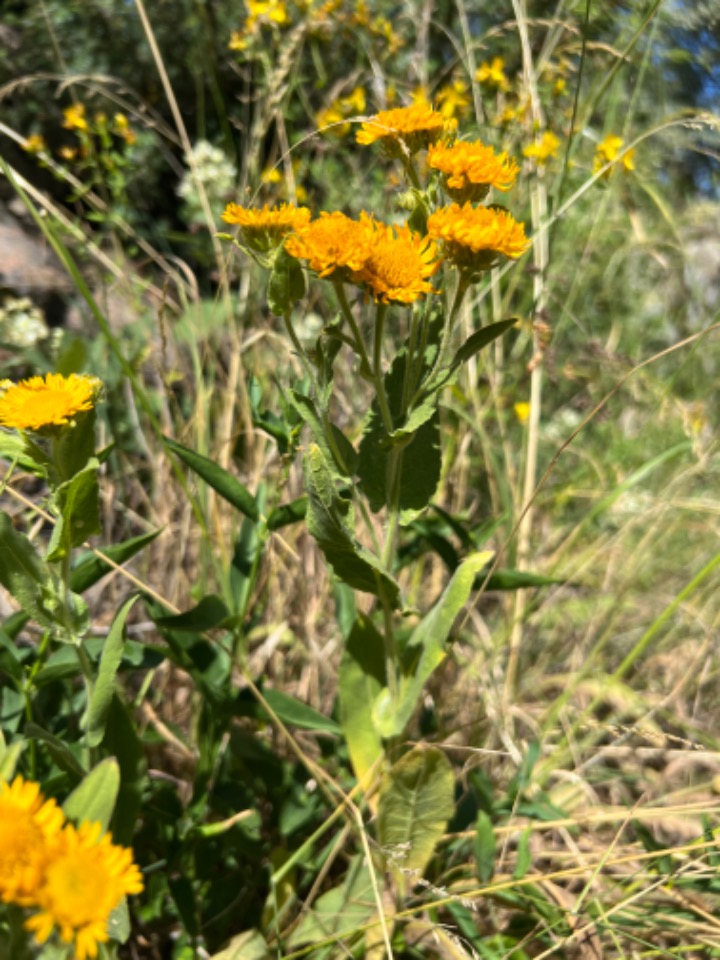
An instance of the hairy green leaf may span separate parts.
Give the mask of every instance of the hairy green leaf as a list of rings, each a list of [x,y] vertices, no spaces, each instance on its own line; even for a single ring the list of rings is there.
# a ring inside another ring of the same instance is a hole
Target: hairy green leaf
[[[62,808],[66,816],[78,824],[84,821],[99,822],[104,832],[108,829],[115,805],[120,783],[120,772],[118,762],[113,758],[106,758],[93,768],[67,798]]]
[[[91,536],[100,532],[99,495],[97,476],[99,461],[93,456],[82,470],[56,488],[53,494],[51,502],[53,509],[58,513],[58,519],[53,530],[47,554],[47,560],[51,562],[59,560],[68,555],[73,548],[83,543]]]

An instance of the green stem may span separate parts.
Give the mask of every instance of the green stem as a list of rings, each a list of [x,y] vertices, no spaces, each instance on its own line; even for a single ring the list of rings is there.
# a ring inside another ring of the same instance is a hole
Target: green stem
[[[438,372],[442,369],[457,317],[466,293],[471,285],[471,273],[466,270],[460,270],[457,284],[450,313],[444,325],[440,346],[436,358],[428,375],[413,396],[411,406],[414,406],[426,385],[430,384]]]
[[[377,397],[385,429],[389,436],[393,432],[394,426],[385,388],[382,367],[382,350],[384,334],[384,323],[387,310],[387,305],[378,302],[377,306],[374,339],[372,375]]]
[[[412,184],[417,190],[422,191],[422,186],[420,180],[412,160],[411,156],[407,155],[403,153],[402,157],[403,165]]]
[[[343,283],[340,281],[333,281],[333,284],[340,308],[352,331],[354,342],[361,360],[361,369],[369,374],[373,371],[367,350],[363,339],[346,296]]]

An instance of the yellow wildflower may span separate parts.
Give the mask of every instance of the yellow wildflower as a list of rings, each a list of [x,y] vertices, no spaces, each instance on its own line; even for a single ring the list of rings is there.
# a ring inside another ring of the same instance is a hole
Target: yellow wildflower
[[[446,119],[450,120],[461,115],[471,104],[471,100],[467,84],[461,80],[456,80],[451,83],[443,87],[437,92],[436,97],[439,111]]]
[[[613,163],[618,157],[624,142],[623,138],[609,133],[597,147],[593,162],[593,173],[597,173],[609,163]],[[621,160],[622,166],[625,172],[632,172],[635,168],[634,159],[635,153],[634,149],[625,152]],[[603,177],[608,178],[615,167],[611,166],[603,173]]]
[[[75,129],[81,131],[87,131],[88,125],[85,116],[85,105],[78,103],[67,108],[63,111],[64,119],[63,127],[67,129]]]
[[[244,32],[235,30],[237,31],[232,31],[230,39],[228,43],[228,49],[236,51],[241,51],[246,49],[249,42],[248,38]]]
[[[78,414],[92,410],[102,387],[101,381],[95,376],[72,374],[68,377],[51,373],[44,376],[35,376],[15,384],[5,380],[0,386],[0,425],[14,429],[39,431],[45,428],[61,427],[71,423]]]
[[[61,830],[64,823],[63,813],[53,800],[45,800],[37,783],[24,781],[21,776],[17,776],[10,785],[0,780],[0,899],[24,906],[34,903],[48,862],[50,846]]]
[[[343,121],[357,114],[362,114],[366,108],[366,100],[365,91],[362,86],[358,86],[346,97],[338,98],[326,108],[318,113],[316,117],[316,123],[321,132],[328,132],[339,137],[345,137],[350,129],[350,124]]]
[[[462,203],[468,201],[476,202],[484,198],[491,186],[505,193],[513,187],[520,168],[506,153],[496,154],[492,148],[479,142],[458,141],[448,146],[443,143],[431,144],[428,149],[428,165],[444,174],[444,187],[449,195],[457,202]]]
[[[411,93],[411,105],[419,105],[430,109],[431,105],[426,86],[418,85]]]
[[[559,77],[555,82],[553,88],[553,96],[558,97],[562,95],[565,91],[567,86],[567,80],[563,77]]]
[[[529,420],[531,409],[530,402],[516,402],[513,407],[516,417],[521,424],[525,424]]]
[[[462,269],[485,270],[495,265],[502,256],[517,260],[530,245],[524,230],[524,224],[517,222],[509,212],[486,207],[475,208],[468,202],[461,207],[457,204],[442,208],[431,215],[427,225],[429,235],[442,241],[444,253],[448,260]]]
[[[39,943],[44,943],[56,927],[63,943],[73,944],[75,960],[84,960],[97,957],[98,945],[108,941],[107,923],[110,915],[126,895],[140,893],[143,888],[142,877],[129,849],[113,844],[109,834],[101,835],[101,824],[84,822],[77,829],[68,823],[54,842],[52,855],[46,871],[43,884],[35,899],[40,911],[25,922]]]
[[[523,156],[534,159],[539,165],[543,165],[552,157],[556,157],[561,141],[555,134],[550,131],[546,130],[539,141],[524,148],[523,152]]]
[[[449,121],[440,113],[433,110],[426,104],[416,104],[411,106],[380,112],[363,124],[356,137],[358,143],[366,145],[380,141],[390,155],[400,156],[402,151],[398,144],[402,143],[411,155],[415,153],[456,125],[454,121]]]
[[[64,146],[59,149],[58,153],[61,158],[67,161],[71,161],[77,158],[78,153],[77,149],[69,146]]]
[[[38,154],[47,150],[47,145],[43,136],[39,134],[31,134],[24,142],[22,146],[25,151],[32,154]]]
[[[353,274],[352,279],[355,283],[368,287],[376,301],[411,303],[428,293],[436,292],[427,279],[437,271],[440,263],[436,244],[429,238],[415,234],[406,226],[395,228],[381,224],[374,224],[369,255],[360,271]]]
[[[246,23],[246,28],[249,32],[255,30],[258,25],[263,22],[271,24],[282,25],[288,22],[289,18],[285,1],[283,0],[247,0],[248,16]]]
[[[308,223],[311,215],[307,208],[284,204],[277,207],[245,208],[230,202],[222,215],[222,219],[227,223],[239,225],[242,237],[248,247],[258,253],[266,253],[278,246],[286,235]]]
[[[491,61],[487,61],[481,64],[477,70],[475,76],[476,81],[483,84],[494,87],[500,91],[507,92],[510,88],[510,84],[504,70],[505,64],[503,57],[496,57]]]
[[[285,249],[291,256],[308,261],[308,266],[322,278],[338,275],[345,279],[349,271],[360,271],[370,255],[372,240],[372,219],[366,214],[361,214],[361,221],[355,221],[338,211],[330,213],[324,211],[319,218],[300,228],[285,241]]]

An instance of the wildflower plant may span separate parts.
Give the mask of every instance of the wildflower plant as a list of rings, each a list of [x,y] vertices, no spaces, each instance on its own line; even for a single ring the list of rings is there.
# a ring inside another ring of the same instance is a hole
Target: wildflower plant
[[[422,101],[407,107],[380,112],[363,122],[355,138],[362,148],[380,147],[386,159],[401,166],[409,188],[397,201],[406,221],[387,223],[365,209],[355,219],[338,210],[311,213],[302,207],[244,208],[229,204],[222,219],[239,227],[238,235],[220,234],[269,270],[268,305],[281,319],[306,375],[287,392],[292,408],[310,433],[303,456],[307,526],[339,581],[355,591],[375,597],[374,607],[354,620],[340,668],[339,691],[341,723],[356,776],[367,789],[379,775],[381,782],[378,809],[381,844],[395,843],[392,809],[403,779],[420,776],[436,806],[436,823],[404,866],[421,870],[452,811],[452,773],[443,752],[432,748],[399,756],[393,746],[405,733],[429,679],[443,659],[453,622],[469,596],[476,576],[490,563],[490,552],[471,553],[458,567],[441,595],[423,612],[408,607],[399,573],[398,551],[403,529],[425,512],[435,495],[442,469],[439,395],[456,379],[463,364],[514,326],[511,318],[478,330],[462,345],[455,344],[458,317],[467,292],[498,264],[519,259],[529,246],[523,227],[504,207],[477,205],[495,188],[504,193],[511,189],[520,168],[505,154],[496,155],[490,147],[457,139],[454,122]],[[367,383],[371,397],[358,442],[334,420],[336,393],[335,365],[349,352],[354,362],[353,378]],[[324,284],[333,294],[340,312],[309,349],[297,334],[308,284]],[[401,873],[394,871],[399,891],[405,888]],[[416,622],[409,633],[402,620]],[[460,196],[465,203],[447,203]]]

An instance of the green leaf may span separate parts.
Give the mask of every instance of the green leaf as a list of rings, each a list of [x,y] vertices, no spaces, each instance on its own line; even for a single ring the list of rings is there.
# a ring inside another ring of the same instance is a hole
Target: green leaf
[[[564,578],[555,578],[524,571],[505,569],[497,569],[491,575],[484,590],[489,591],[507,591],[528,588],[548,586],[566,582]],[[486,580],[482,573],[476,579],[475,588],[479,589]]]
[[[474,845],[474,851],[479,878],[482,883],[488,883],[493,878],[496,846],[493,824],[486,812],[480,811],[477,818]]]
[[[115,688],[115,678],[123,657],[125,637],[125,622],[130,611],[139,596],[135,595],[129,598],[121,607],[116,614],[104,645],[100,661],[96,680],[93,686],[88,707],[85,724],[87,745],[92,748],[98,746],[103,739],[108,715]]]
[[[305,277],[299,262],[285,251],[284,247],[280,247],[275,256],[268,282],[267,299],[269,309],[277,316],[283,316],[291,310],[292,306],[304,297],[306,290],[306,284]]]
[[[222,599],[216,595],[207,595],[193,608],[180,614],[160,617],[155,618],[155,623],[160,627],[168,628],[177,631],[201,632],[215,628],[222,624],[230,616],[230,612]]]
[[[246,930],[233,937],[227,947],[212,956],[211,960],[272,960],[272,956],[263,937],[258,930]]]
[[[377,768],[377,761],[384,754],[382,741],[373,724],[373,706],[380,692],[386,684],[384,643],[382,637],[368,618],[361,613],[355,621],[345,647],[339,669],[338,690],[340,721],[353,769],[358,780],[366,788],[369,784],[371,771]]]
[[[262,694],[268,705],[283,723],[303,729],[328,732],[338,734],[342,731],[340,726],[334,721],[324,716],[317,711],[291,696],[279,690],[265,688]]]
[[[529,826],[521,834],[519,838],[518,843],[515,868],[513,872],[513,879],[520,880],[524,878],[528,872],[532,864],[532,856],[530,848],[530,840],[533,832]]]
[[[385,378],[385,386],[393,424],[399,425],[388,435],[377,401],[374,402],[366,418],[359,453],[357,471],[363,490],[374,513],[388,505],[389,459],[392,455],[400,457],[399,500],[402,525],[408,524],[426,508],[437,487],[441,469],[440,427],[437,399],[433,396],[412,411],[403,423],[402,410],[406,355],[402,354],[395,359]],[[401,446],[400,450],[391,451],[392,446]]]
[[[393,765],[384,778],[378,806],[378,828],[379,840],[387,861],[400,884],[404,884],[406,871],[411,871],[421,876],[437,845],[444,835],[448,822],[454,811],[454,777],[450,762],[442,751],[435,747],[417,746]]]
[[[72,570],[70,578],[71,589],[75,592],[81,594],[95,584],[107,573],[114,569],[110,564],[93,554],[84,554]],[[157,530],[127,540],[115,545],[103,547],[101,552],[116,564],[121,565],[130,559],[159,536],[161,531]]]
[[[330,423],[332,434],[336,448],[340,456],[339,460],[329,443],[324,421],[314,401],[296,389],[289,392],[290,403],[302,420],[309,428],[314,442],[321,450],[334,475],[347,479],[353,475],[357,460],[357,454],[351,443],[339,429]]]
[[[0,582],[18,602],[25,612],[43,627],[53,630],[56,624],[55,615],[59,605],[56,586],[52,573],[41,559],[28,539],[13,528],[11,519],[4,513],[0,513]]]
[[[473,333],[457,351],[450,365],[450,369],[454,370],[466,362],[517,323],[520,318],[512,317],[481,328]]]
[[[17,763],[23,750],[26,742],[21,738],[8,746],[1,730],[0,732],[0,781],[8,782],[13,779]]]
[[[129,939],[131,931],[130,919],[126,897],[123,897],[119,904],[114,908],[109,917],[107,923],[107,933],[111,939],[121,943],[126,943]]]
[[[147,765],[144,749],[128,710],[117,693],[112,700],[109,712],[102,746],[103,750],[114,756],[119,764],[121,779],[115,811],[112,821],[112,834],[117,843],[127,846],[131,845],[137,820],[141,807]]]
[[[81,471],[55,489],[51,502],[53,509],[58,513],[58,519],[53,530],[46,558],[49,562],[57,561],[68,555],[72,548],[84,543],[89,537],[100,532],[99,495],[97,476],[99,461],[93,457]]]
[[[52,463],[56,467],[61,481],[69,481],[76,475],[83,471],[94,457],[95,441],[95,424],[96,414],[94,408],[89,411],[79,414],[73,424],[61,430],[57,439],[54,444]]]
[[[287,941],[287,946],[292,949],[303,943],[314,943],[326,939],[338,939],[354,933],[376,913],[376,907],[372,879],[367,866],[362,857],[354,857],[350,864],[346,876],[341,884],[327,891],[318,898],[312,910],[305,914],[300,924]]]
[[[486,551],[468,557],[457,569],[440,598],[416,627],[408,640],[407,649],[409,655],[416,649],[418,653],[416,660],[403,672],[397,702],[393,703],[388,688],[382,691],[375,704],[374,715],[375,726],[382,737],[389,738],[401,735],[410,719],[421,696],[426,682],[446,656],[445,644],[458,614],[469,598],[477,572],[487,565],[492,556],[492,552]]]
[[[115,805],[120,785],[120,768],[115,758],[106,758],[93,768],[67,798],[62,808],[66,816],[77,824],[85,821],[101,823],[103,833],[108,829]]]
[[[399,603],[400,590],[398,584],[382,567],[379,561],[365,548],[354,539],[353,511],[350,501],[339,496],[327,461],[319,446],[311,443],[304,459],[305,475],[308,498],[307,526],[339,579],[356,589],[376,595],[382,590],[394,607]]]
[[[21,469],[33,474],[42,475],[46,474],[47,459],[41,451],[26,441],[24,437],[14,433],[10,433],[0,429],[0,458],[8,461],[12,464],[17,464]],[[32,456],[37,449],[38,456]]]
[[[58,767],[70,775],[74,780],[78,780],[85,776],[86,771],[78,761],[64,742],[37,724],[31,722],[26,725],[24,733],[27,739],[34,739],[44,742],[53,760]]]
[[[256,500],[244,485],[231,474],[211,460],[164,436],[163,441],[166,447],[174,453],[222,497],[242,513],[254,521],[259,520],[259,510]]]
[[[307,509],[307,497],[303,496],[294,500],[287,504],[282,505],[272,510],[267,519],[267,529],[273,531],[305,519]]]

